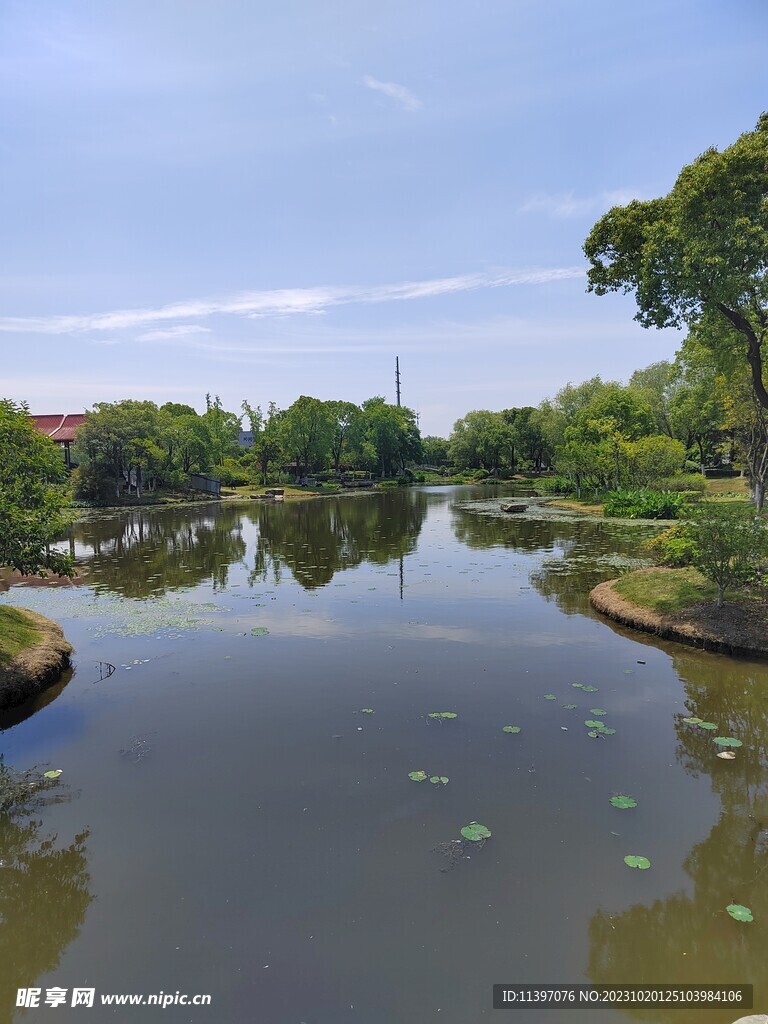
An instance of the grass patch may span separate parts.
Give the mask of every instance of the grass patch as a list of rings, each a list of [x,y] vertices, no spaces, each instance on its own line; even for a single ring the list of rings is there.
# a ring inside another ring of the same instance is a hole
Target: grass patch
[[[627,574],[614,584],[614,589],[620,596],[633,603],[661,613],[675,612],[701,602],[716,600],[717,592],[716,586],[705,579],[695,568],[668,570],[647,570]]]
[[[10,607],[0,607],[0,667],[8,664],[19,654],[40,641],[41,635],[37,629],[31,625],[27,616],[18,609]]]
[[[557,498],[549,503],[553,506],[584,513],[603,516],[603,505],[585,500],[570,498]]]
[[[739,477],[729,477],[725,478],[706,478],[706,491],[707,497],[723,500],[749,500],[749,490],[747,478]]]

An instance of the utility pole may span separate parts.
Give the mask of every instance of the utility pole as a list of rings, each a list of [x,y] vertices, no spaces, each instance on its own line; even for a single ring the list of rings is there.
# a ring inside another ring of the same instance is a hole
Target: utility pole
[[[396,396],[397,406],[400,407],[401,403],[400,380],[399,361],[399,357],[396,356],[396,369],[395,374],[396,392]]]

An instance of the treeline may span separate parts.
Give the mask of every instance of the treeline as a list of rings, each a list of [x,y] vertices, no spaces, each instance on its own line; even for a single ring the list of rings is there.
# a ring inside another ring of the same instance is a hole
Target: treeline
[[[602,491],[623,487],[663,487],[690,486],[690,481],[677,479],[682,473],[701,472],[708,466],[741,464],[758,492],[768,466],[762,464],[761,417],[742,367],[719,366],[710,351],[691,333],[674,362],[661,361],[634,372],[626,385],[597,376],[578,384],[570,383],[535,407],[512,408],[497,412],[476,409],[457,421],[449,439],[442,443],[442,459],[462,470],[481,469],[493,475],[505,472],[555,470],[580,497],[583,491]],[[425,438],[425,446],[437,451],[437,439]]]
[[[189,473],[212,474],[230,486],[279,479],[286,471],[296,480],[322,470],[356,470],[382,477],[396,476],[421,457],[421,441],[415,415],[410,409],[389,404],[381,397],[373,397],[358,406],[350,402],[321,400],[303,395],[284,411],[271,402],[265,412],[244,400],[240,412],[226,410],[218,397],[207,396],[205,413],[199,414],[189,405],[168,402],[159,407],[154,402],[129,400],[112,403],[97,403],[78,432],[73,456],[78,465],[74,475],[75,496],[92,501],[107,501],[129,490],[140,496],[145,489],[185,487]],[[238,442],[244,420],[250,429],[253,443],[245,450]]]

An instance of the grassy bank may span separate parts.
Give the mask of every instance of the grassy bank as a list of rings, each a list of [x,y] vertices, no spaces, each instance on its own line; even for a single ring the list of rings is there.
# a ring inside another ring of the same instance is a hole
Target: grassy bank
[[[9,607],[0,607],[0,666],[5,666],[25,651],[41,641],[41,634],[32,623],[28,615],[21,610]]]
[[[744,591],[726,593],[726,603],[720,610],[715,606],[716,588],[693,568],[675,569],[656,568],[636,570],[617,580],[608,581],[595,587],[590,594],[590,601],[597,610],[616,622],[647,633],[706,649],[732,654],[768,657],[768,604],[761,595]]]

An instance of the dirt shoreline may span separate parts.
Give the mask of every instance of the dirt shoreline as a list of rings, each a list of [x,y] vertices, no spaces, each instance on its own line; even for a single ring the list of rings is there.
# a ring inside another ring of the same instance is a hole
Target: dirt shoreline
[[[668,640],[672,640],[705,650],[740,656],[768,658],[768,605],[750,602],[748,608],[740,603],[727,602],[719,612],[713,602],[704,602],[673,613],[661,613],[630,602],[613,589],[618,580],[614,579],[600,584],[589,593],[590,602],[597,611],[618,623]]]
[[[39,634],[38,641],[15,657],[6,666],[0,666],[0,708],[10,708],[37,695],[56,682],[69,665],[72,646],[64,637],[62,628],[56,623],[28,609],[19,609],[28,619],[30,624]]]

